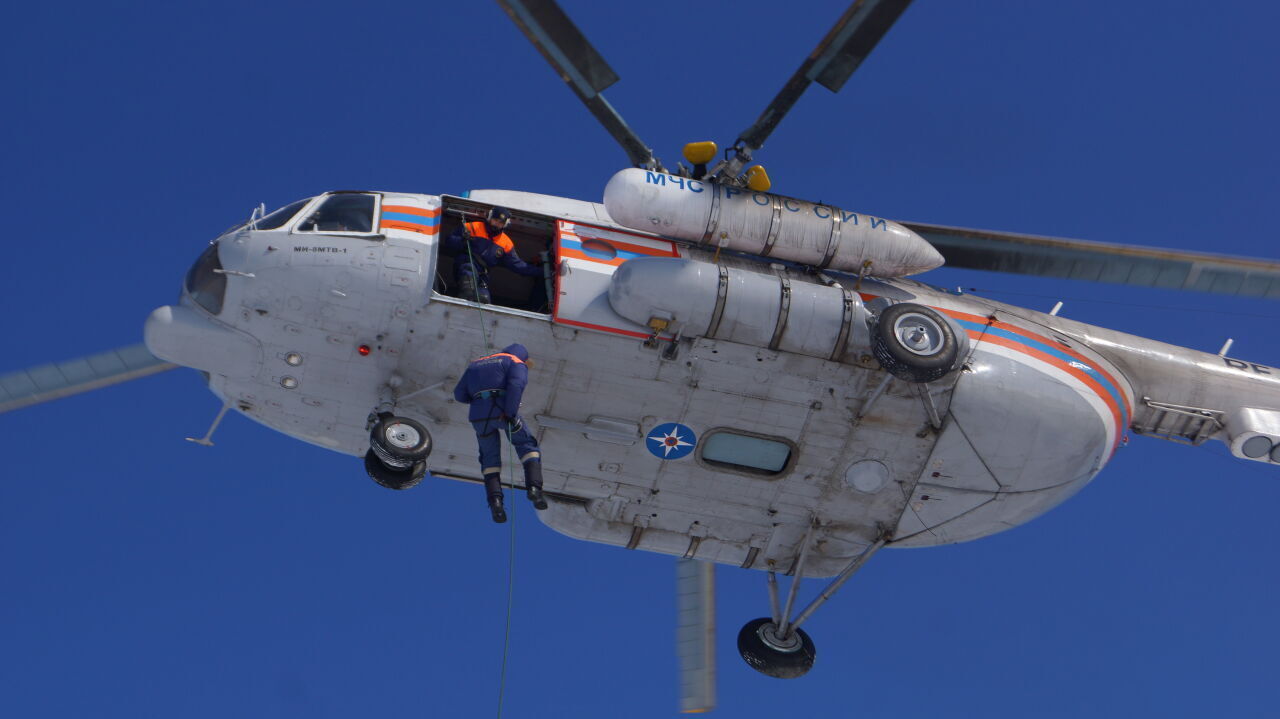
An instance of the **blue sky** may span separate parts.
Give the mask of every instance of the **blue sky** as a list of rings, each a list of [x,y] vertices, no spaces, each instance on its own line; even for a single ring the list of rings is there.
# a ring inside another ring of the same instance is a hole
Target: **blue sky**
[[[508,530],[489,524],[478,488],[439,481],[400,495],[373,486],[357,460],[301,444],[234,415],[207,450],[181,440],[203,432],[219,406],[192,371],[181,371],[0,417],[0,711],[10,716],[482,716],[494,713],[503,633]],[[0,128],[6,220],[0,372],[137,342],[148,311],[174,300],[184,271],[209,239],[263,201],[270,207],[329,189],[364,188],[440,193],[495,186],[594,199],[626,158],[493,3],[360,3],[19,4],[9,9],[1,52],[7,101]],[[1065,3],[916,3],[839,95],[811,89],[760,154],[779,192],[900,219],[1276,258],[1278,9],[1261,3],[1096,1]],[[1192,449],[1137,437],[1082,494],[1030,525],[971,544],[883,552],[807,625],[818,645],[818,666],[801,681],[772,681],[745,667],[732,644],[739,625],[768,611],[764,574],[719,568],[721,716],[1259,716],[1275,713],[1278,473],[1228,458],[1221,444]],[[535,522],[523,504],[516,507],[517,562],[507,717],[661,716],[676,710],[671,560],[568,540]],[[623,79],[605,94],[668,163],[689,140],[729,142],[750,123],[843,9],[840,3],[564,3]],[[1212,352],[1233,336],[1236,357],[1280,364],[1275,303],[943,270],[923,279],[1002,292],[991,296],[1044,309],[1064,298],[1063,315]]]

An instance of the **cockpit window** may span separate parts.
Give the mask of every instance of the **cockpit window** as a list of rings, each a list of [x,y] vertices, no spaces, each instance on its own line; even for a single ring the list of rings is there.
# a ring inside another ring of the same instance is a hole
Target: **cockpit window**
[[[198,305],[213,315],[218,315],[222,310],[227,281],[225,275],[214,271],[222,269],[218,253],[218,244],[211,244],[200,256],[187,273],[184,284],[187,292]]]
[[[309,202],[309,198],[297,201],[274,211],[254,223],[257,230],[273,230],[278,229],[289,222],[298,211]]]
[[[371,194],[344,193],[331,195],[298,226],[297,230],[301,232],[346,232],[369,233],[373,232],[373,219],[376,197]]]

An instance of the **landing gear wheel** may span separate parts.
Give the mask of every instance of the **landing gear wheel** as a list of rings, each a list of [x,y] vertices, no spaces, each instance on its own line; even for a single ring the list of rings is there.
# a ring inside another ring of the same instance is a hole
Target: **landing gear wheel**
[[[378,484],[389,489],[398,490],[404,490],[415,486],[421,482],[425,476],[427,467],[425,461],[416,462],[406,469],[394,469],[386,466],[371,449],[365,455],[364,464],[367,474]]]
[[[387,468],[398,470],[410,469],[413,465],[426,459],[432,448],[432,439],[424,425],[412,419],[385,414],[380,416],[371,431],[370,441],[371,449]]]
[[[959,355],[959,343],[950,322],[933,309],[913,303],[898,303],[881,312],[872,331],[873,355],[887,371],[902,380],[919,383],[935,381],[955,369]]]
[[[743,626],[737,638],[738,649],[743,659],[754,669],[768,676],[779,678],[794,678],[802,676],[812,668],[816,654],[815,644],[803,630],[795,628],[785,640],[777,635],[777,627],[769,617],[752,620]]]

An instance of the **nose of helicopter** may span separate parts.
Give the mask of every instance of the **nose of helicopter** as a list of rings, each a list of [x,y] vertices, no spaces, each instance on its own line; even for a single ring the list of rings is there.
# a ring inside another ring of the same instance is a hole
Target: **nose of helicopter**
[[[255,376],[262,363],[262,348],[260,342],[248,335],[220,324],[196,310],[183,306],[162,306],[153,311],[145,323],[144,340],[149,351],[159,358],[179,365],[233,378],[247,378]]]

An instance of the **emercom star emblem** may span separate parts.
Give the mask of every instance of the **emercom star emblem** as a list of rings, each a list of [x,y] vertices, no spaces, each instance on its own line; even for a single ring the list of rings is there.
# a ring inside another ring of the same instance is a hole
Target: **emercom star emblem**
[[[646,437],[649,452],[662,459],[679,459],[691,453],[696,444],[696,435],[689,427],[676,423],[667,423],[656,426]]]

